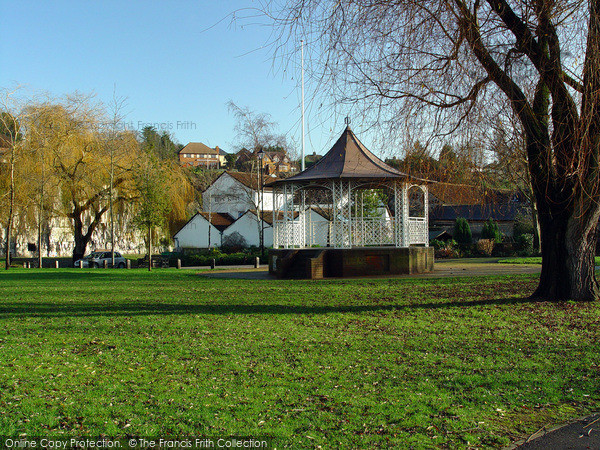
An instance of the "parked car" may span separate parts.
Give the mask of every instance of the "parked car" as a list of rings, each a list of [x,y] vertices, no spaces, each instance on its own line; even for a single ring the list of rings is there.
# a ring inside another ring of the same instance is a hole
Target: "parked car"
[[[83,268],[96,268],[103,267],[105,261],[107,261],[109,268],[112,264],[112,256],[110,251],[94,251],[80,260],[75,261],[75,267],[80,268],[80,263]],[[127,263],[127,259],[118,252],[114,252],[115,260],[114,267],[121,268],[125,268]]]

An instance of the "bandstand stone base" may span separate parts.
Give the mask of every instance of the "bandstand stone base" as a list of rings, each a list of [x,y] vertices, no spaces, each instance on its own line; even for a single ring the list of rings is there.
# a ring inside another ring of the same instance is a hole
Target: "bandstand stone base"
[[[279,278],[319,279],[329,277],[351,277],[402,274],[413,274],[429,272],[433,270],[434,264],[434,249],[430,247],[415,247],[402,248],[390,247],[368,247],[343,249],[337,248],[283,249],[269,249],[269,272]]]

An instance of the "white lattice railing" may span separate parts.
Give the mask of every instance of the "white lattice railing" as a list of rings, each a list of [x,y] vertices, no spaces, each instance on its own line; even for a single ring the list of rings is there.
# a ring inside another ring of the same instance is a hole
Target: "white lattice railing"
[[[324,221],[308,222],[304,224],[299,221],[279,221],[275,223],[275,238],[274,242],[276,247],[298,248],[318,246],[323,247],[329,246],[334,247],[358,247],[395,245],[395,220],[382,218],[354,218],[349,221],[339,220],[334,222]],[[410,217],[408,223],[408,241],[405,245],[418,244],[427,244],[428,240],[427,222],[425,218],[418,218]]]
[[[394,233],[394,219],[370,218],[356,218],[351,221],[352,227],[352,238],[353,246],[380,246],[393,245],[395,244]]]
[[[408,224],[408,245],[415,244],[428,244],[428,229],[427,222],[425,218],[417,217],[409,217]]]
[[[297,221],[275,221],[274,236],[274,247],[297,248],[303,248],[305,245],[305,231],[302,223]]]
[[[331,226],[332,224],[328,221],[317,221],[313,222],[307,223],[307,242],[308,246],[319,246],[324,247],[330,244],[332,228]]]

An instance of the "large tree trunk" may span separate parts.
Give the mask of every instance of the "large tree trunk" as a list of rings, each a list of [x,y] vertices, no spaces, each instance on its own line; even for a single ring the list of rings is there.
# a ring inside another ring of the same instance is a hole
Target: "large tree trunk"
[[[14,147],[11,150],[11,155],[10,182],[9,205],[9,212],[6,230],[6,261],[5,268],[7,271],[10,267],[11,261],[11,243],[12,227],[14,211],[15,195],[15,189],[14,170],[15,166]]]
[[[10,236],[12,232],[11,225],[12,220],[9,220],[9,223],[6,228],[6,232],[5,251],[6,258],[5,263],[5,268],[7,271],[10,267],[11,262],[10,249],[11,245],[10,244]]]
[[[74,237],[75,244],[72,259],[74,264],[78,260],[84,258],[85,254],[90,239],[88,235],[83,235],[80,231],[79,233],[75,232]]]
[[[147,235],[148,241],[148,270],[151,271],[152,269],[152,228],[149,224],[148,229],[148,237]]]
[[[538,287],[532,296],[534,298],[556,301],[568,300],[589,301],[596,300],[600,295],[599,285],[595,277],[595,267],[596,229],[599,212],[596,206],[593,211],[587,214],[585,218],[576,212],[551,214],[540,214],[540,221],[542,248],[542,270]]]
[[[73,222],[74,241],[75,245],[73,251],[73,263],[79,259],[84,258],[87,246],[91,239],[93,233],[100,222],[102,216],[108,207],[101,209],[94,214],[94,218],[88,227],[86,232],[84,233],[83,221],[82,217],[85,211],[74,202],[74,207],[73,212],[69,215]]]

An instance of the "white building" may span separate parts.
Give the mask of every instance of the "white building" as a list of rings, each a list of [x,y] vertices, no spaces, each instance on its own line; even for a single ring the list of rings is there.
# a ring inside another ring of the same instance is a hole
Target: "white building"
[[[265,187],[263,188],[264,196],[264,204],[261,200],[260,179],[258,175],[247,173],[226,171],[217,178],[202,194],[203,208],[205,212],[213,212],[229,214],[232,218],[236,219],[240,217],[250,210],[273,210],[273,191],[269,185],[277,178],[267,177],[264,181]]]
[[[272,212],[266,212],[264,216],[264,220],[260,221],[255,211],[247,211],[227,228],[224,232],[224,236],[230,235],[237,232],[244,238],[248,246],[260,247],[260,240],[261,226],[264,231],[264,247],[271,247],[273,243],[273,236],[272,221],[267,216],[272,217]]]
[[[234,221],[229,214],[200,212],[193,216],[174,236],[175,248],[205,248],[218,247],[222,245],[223,233]]]

